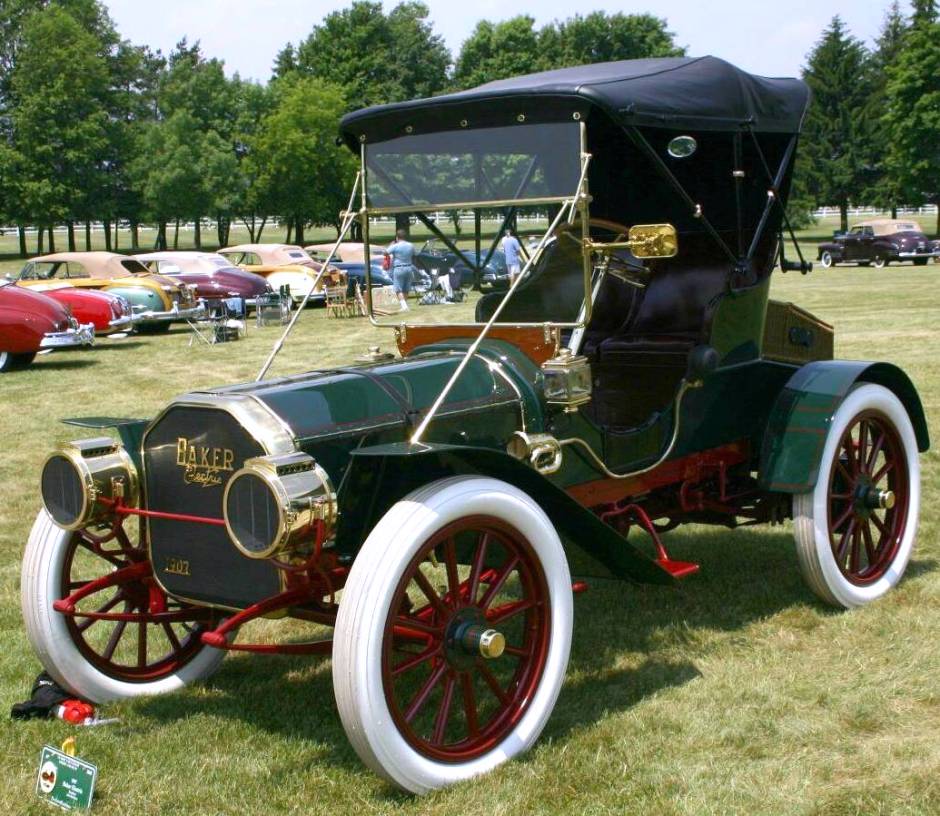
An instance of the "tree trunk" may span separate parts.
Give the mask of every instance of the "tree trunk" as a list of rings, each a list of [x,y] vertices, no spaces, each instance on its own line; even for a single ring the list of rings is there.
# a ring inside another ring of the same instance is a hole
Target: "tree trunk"
[[[847,199],[842,199],[839,204],[840,212],[840,223],[842,232],[848,232],[848,216],[847,212],[848,208],[848,203]]]
[[[54,229],[51,224],[48,229],[48,240],[49,252],[52,253],[56,252],[54,233]]]
[[[260,242],[262,233],[263,233],[267,220],[267,216],[264,216],[259,227],[257,229],[257,234],[253,241],[254,242]]]
[[[296,222],[296,226],[295,243],[301,246],[304,244],[304,221],[302,217],[298,217]]]
[[[112,251],[111,224],[109,217],[103,220],[104,237],[105,243],[105,250],[109,252]]]
[[[114,222],[113,245],[113,251],[118,252],[119,250],[119,232],[120,234],[119,220],[117,217]]]
[[[198,216],[194,222],[194,245],[196,250],[201,250],[201,216]]]
[[[17,226],[20,258],[26,258],[28,254],[28,250],[26,240],[26,235],[24,226],[21,224]]]
[[[70,220],[71,221],[67,221],[67,231],[68,251],[72,252],[76,251],[74,227],[74,222]]]
[[[937,207],[937,216],[935,228],[935,238],[940,238],[940,198],[935,203]]]
[[[91,224],[89,220],[85,220],[85,251],[91,251],[92,246],[91,243]]]
[[[167,247],[167,240],[166,236],[167,222],[164,220],[158,220],[157,233],[155,244],[155,248],[161,251],[165,251]]]
[[[44,254],[44,228],[40,225],[37,229],[37,254],[40,255]]]
[[[897,219],[897,214],[898,208],[896,204],[892,204],[890,208],[891,216],[892,219]]]
[[[294,222],[293,219],[289,219],[288,224],[287,235],[285,241],[286,243],[290,244],[292,239]]]
[[[176,250],[178,249],[178,244],[180,223],[180,219],[176,218],[175,222],[175,226],[173,244],[173,249]]]
[[[135,251],[139,249],[139,226],[137,222],[131,222],[130,226],[131,236],[131,248]]]

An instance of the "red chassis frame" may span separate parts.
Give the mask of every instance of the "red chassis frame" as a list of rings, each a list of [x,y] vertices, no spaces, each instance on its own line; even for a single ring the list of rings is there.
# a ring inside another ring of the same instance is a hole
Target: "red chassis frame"
[[[699,564],[671,559],[659,535],[690,517],[735,526],[741,516],[746,524],[783,518],[778,509],[755,502],[760,491],[751,483],[733,492],[732,468],[745,468],[750,459],[749,446],[742,441],[666,463],[647,474],[626,480],[605,479],[572,488],[569,492],[582,503],[589,504],[599,517],[625,535],[634,524],[650,536],[660,565],[678,579],[698,572]],[[99,555],[123,555],[133,562],[85,584],[52,605],[58,613],[77,618],[156,624],[186,621],[211,623],[218,614],[212,607],[167,611],[167,596],[154,579],[151,565],[144,555],[146,547],[132,547],[122,526],[125,519],[131,516],[224,526],[224,519],[148,510],[125,505],[122,499],[101,499],[115,516],[110,530],[101,537],[82,532]],[[311,555],[296,564],[275,560],[275,565],[285,573],[286,590],[232,614],[212,629],[201,634],[201,643],[219,649],[267,654],[331,654],[332,639],[303,643],[268,644],[231,642],[229,636],[242,625],[257,618],[285,613],[295,618],[334,627],[338,608],[334,594],[344,586],[350,567],[339,564],[332,553],[324,551],[325,529],[318,525]],[[144,582],[150,594],[147,612],[78,611],[78,602],[100,591],[132,582]],[[422,640],[428,636],[417,630],[399,631],[397,635]],[[575,593],[587,590],[587,583],[577,580],[572,586]],[[105,549],[104,544],[117,540],[120,549]]]

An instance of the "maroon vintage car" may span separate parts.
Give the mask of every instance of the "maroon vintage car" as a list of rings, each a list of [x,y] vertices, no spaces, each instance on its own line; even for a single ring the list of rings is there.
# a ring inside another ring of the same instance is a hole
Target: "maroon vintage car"
[[[229,298],[243,298],[249,307],[254,306],[259,296],[272,293],[272,288],[262,276],[238,268],[220,254],[190,251],[167,251],[142,254],[134,256],[152,271],[194,286],[197,297],[206,301],[216,301]]]
[[[109,335],[133,331],[142,316],[134,313],[133,308],[126,298],[104,291],[77,288],[67,285],[51,285],[47,290],[34,287],[30,291],[38,291],[66,307],[80,324],[93,324],[96,336]]]
[[[65,306],[44,295],[16,286],[10,281],[0,280],[0,373],[28,366],[40,350],[74,347],[94,344],[94,328],[92,324],[80,325]]]
[[[848,232],[834,234],[832,241],[821,243],[818,248],[818,258],[823,266],[827,268],[839,263],[853,263],[862,266],[872,265],[881,268],[893,262],[911,261],[916,265],[926,265],[931,258],[940,260],[940,242],[929,240],[917,222],[910,219],[874,219],[854,224]]]

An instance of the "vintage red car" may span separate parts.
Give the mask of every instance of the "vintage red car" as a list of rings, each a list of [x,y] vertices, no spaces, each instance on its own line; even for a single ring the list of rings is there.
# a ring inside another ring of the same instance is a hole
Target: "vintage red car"
[[[271,294],[273,290],[266,279],[260,275],[241,269],[218,253],[187,251],[165,251],[141,254],[134,257],[153,272],[193,286],[198,298],[208,302],[231,298],[242,298],[248,307],[254,307],[259,296]]]
[[[9,281],[0,280],[0,373],[28,366],[41,350],[73,347],[94,344],[94,326],[90,324],[80,325],[65,306],[44,295],[15,286]]]
[[[140,315],[134,313],[132,306],[126,298],[104,291],[78,289],[66,284],[38,291],[66,307],[80,324],[93,324],[97,337],[132,331],[141,319]]]

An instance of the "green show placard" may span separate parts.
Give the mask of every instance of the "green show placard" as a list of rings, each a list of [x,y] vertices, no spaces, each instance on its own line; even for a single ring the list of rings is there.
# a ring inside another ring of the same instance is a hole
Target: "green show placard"
[[[39,797],[68,810],[83,808],[90,808],[98,770],[96,766],[74,756],[70,756],[55,748],[47,745],[42,749],[36,787],[36,792]]]

